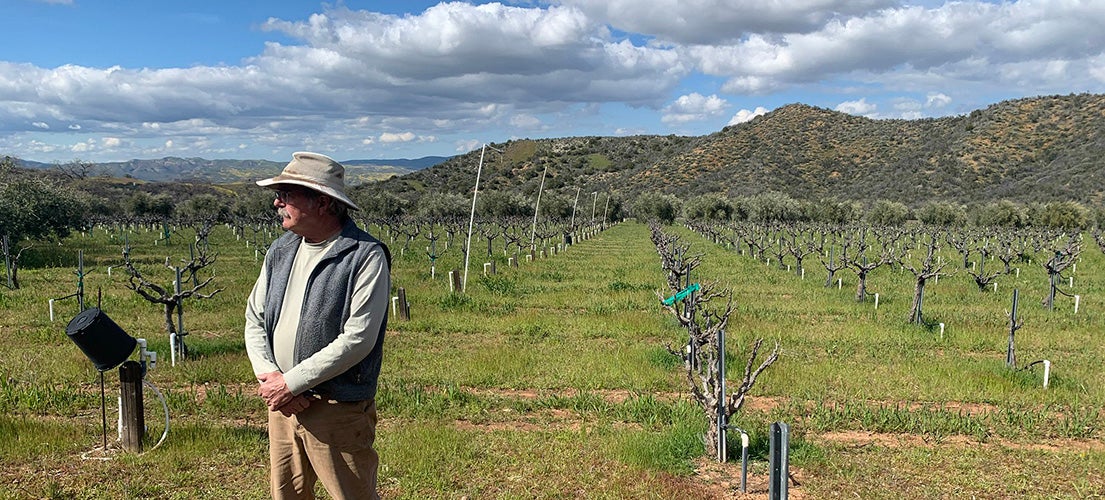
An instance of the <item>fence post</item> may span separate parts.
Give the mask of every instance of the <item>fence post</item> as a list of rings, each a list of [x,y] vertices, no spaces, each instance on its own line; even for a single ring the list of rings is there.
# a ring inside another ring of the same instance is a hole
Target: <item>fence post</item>
[[[2,245],[2,249],[5,259],[5,264],[7,279],[7,287],[10,289],[14,288],[14,284],[11,269],[11,265],[9,243],[9,238],[7,234],[5,234],[0,241],[0,245]]]
[[[1017,321],[1018,303],[1019,289],[1013,289],[1012,308],[1010,316],[1010,325],[1007,348],[1006,364],[1008,368],[1016,368],[1015,343],[1015,333],[1018,328]]]
[[[789,430],[788,425],[782,422],[776,422],[771,424],[769,440],[770,457],[769,472],[769,500],[779,500],[788,498],[787,490],[789,473],[788,466],[788,452]]]
[[[129,360],[120,365],[120,377],[121,401],[120,408],[122,425],[120,435],[120,439],[125,450],[135,452],[142,452],[142,439],[145,429],[142,390],[142,367],[137,361]]]
[[[405,321],[409,321],[410,319],[409,303],[407,302],[405,288],[399,287],[397,292],[398,296],[398,311],[400,319]]]
[[[722,463],[727,462],[727,430],[728,422],[726,392],[725,338],[725,330],[718,331],[718,400],[717,415],[718,435],[718,461]]]
[[[456,293],[463,293],[461,279],[460,271],[456,269],[449,272],[450,282],[450,288],[451,292]]]

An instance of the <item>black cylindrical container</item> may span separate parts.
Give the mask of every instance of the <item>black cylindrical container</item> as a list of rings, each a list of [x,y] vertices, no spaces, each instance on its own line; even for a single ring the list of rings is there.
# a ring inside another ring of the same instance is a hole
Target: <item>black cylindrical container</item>
[[[133,351],[137,343],[136,339],[130,336],[101,310],[97,308],[90,308],[80,313],[69,322],[66,328],[67,335],[84,353],[93,363],[99,371],[110,370],[125,361]]]

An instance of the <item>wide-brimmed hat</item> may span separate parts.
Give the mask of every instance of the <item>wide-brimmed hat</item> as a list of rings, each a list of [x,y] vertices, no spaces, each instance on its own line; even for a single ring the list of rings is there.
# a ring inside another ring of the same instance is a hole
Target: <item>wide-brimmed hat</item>
[[[340,163],[324,155],[310,152],[294,152],[292,161],[288,163],[281,173],[273,178],[257,181],[257,185],[267,187],[278,184],[292,184],[302,186],[327,195],[343,203],[353,210],[360,209],[345,193],[344,185],[345,169]]]

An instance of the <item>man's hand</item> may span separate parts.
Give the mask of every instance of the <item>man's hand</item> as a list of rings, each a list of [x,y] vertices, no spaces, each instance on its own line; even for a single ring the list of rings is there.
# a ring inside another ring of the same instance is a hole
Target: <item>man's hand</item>
[[[276,371],[258,375],[260,384],[258,391],[259,395],[263,398],[271,411],[276,411],[291,402],[295,397],[288,388],[281,372]]]
[[[311,403],[310,399],[302,395],[298,395],[293,397],[290,401],[277,409],[279,411],[286,417],[296,414],[306,409]]]

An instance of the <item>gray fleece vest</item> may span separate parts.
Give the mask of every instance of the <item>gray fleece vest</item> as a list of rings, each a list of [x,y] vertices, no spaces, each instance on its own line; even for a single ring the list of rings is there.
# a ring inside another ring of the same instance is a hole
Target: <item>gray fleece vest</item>
[[[294,349],[294,359],[297,364],[317,352],[337,338],[350,314],[350,300],[355,282],[355,274],[378,245],[384,251],[388,268],[383,272],[389,274],[391,257],[386,245],[359,228],[351,219],[346,219],[340,235],[309,277]],[[386,311],[373,349],[367,357],[345,372],[314,387],[312,391],[329,399],[340,401],[360,401],[374,399],[382,360],[382,348],[387,320]],[[268,335],[270,350],[276,321],[279,317],[292,265],[302,237],[288,231],[272,243],[266,255],[267,277],[267,292],[265,300],[265,329]]]

